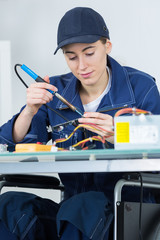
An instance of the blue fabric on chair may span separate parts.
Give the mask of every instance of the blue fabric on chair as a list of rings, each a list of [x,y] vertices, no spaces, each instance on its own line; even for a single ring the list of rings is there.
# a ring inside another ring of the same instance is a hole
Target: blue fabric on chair
[[[60,206],[51,200],[42,198],[30,193],[20,192],[6,192],[0,196],[0,218],[1,222],[0,229],[0,239],[3,240],[45,240],[43,239],[52,240],[58,240],[56,226],[56,215],[59,207]]]
[[[85,240],[90,239],[94,240],[101,239],[108,239],[108,235],[109,227],[113,219],[113,213],[112,208],[103,192],[88,191],[90,192],[81,193],[74,196],[62,203],[57,215],[57,222],[58,232],[62,240],[75,239],[79,240],[80,239]],[[74,239],[71,234],[71,230],[72,230],[75,237]],[[103,237],[106,236],[106,238]]]
[[[2,221],[0,221],[0,239],[3,240],[18,240],[17,236],[14,234],[13,234],[10,232]]]
[[[92,238],[89,238],[81,232],[72,224],[67,222],[65,226],[65,229],[62,235],[61,240],[69,240],[67,239],[72,240],[88,240]],[[109,240],[109,232],[107,231],[104,236],[101,237],[100,235],[100,239],[107,240]]]

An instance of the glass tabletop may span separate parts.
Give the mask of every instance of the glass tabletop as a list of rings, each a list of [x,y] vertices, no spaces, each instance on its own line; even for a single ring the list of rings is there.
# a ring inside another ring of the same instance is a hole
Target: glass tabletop
[[[96,149],[94,150],[87,150],[67,151],[47,152],[48,151],[42,152],[12,152],[1,152],[0,155],[0,162],[9,161],[13,162],[14,161],[29,161],[27,162],[34,161],[46,161],[50,160],[65,161],[70,160],[68,161],[83,160],[104,160],[125,159],[141,159],[160,158],[160,149],[151,149],[145,150],[147,149],[135,150],[125,150],[105,149]]]

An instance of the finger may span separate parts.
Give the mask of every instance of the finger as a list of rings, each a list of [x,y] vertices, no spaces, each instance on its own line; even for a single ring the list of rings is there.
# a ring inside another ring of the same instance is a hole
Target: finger
[[[44,78],[44,82],[45,81],[48,83],[50,83],[49,76],[47,74]]]
[[[50,102],[52,100],[53,96],[49,96],[46,94],[37,94],[39,93],[35,94],[35,96],[31,97],[31,99],[35,99],[39,100],[40,103],[44,102],[47,103],[45,102]]]
[[[40,99],[41,100],[42,100],[46,102],[48,102],[52,100],[53,99],[53,95],[48,91],[44,89],[40,89],[34,88],[32,89],[28,89],[27,92],[27,97],[28,101],[30,99],[39,99],[40,102],[41,103]]]
[[[81,123],[90,123],[95,124],[102,125],[105,123],[102,121],[105,121],[100,119],[94,118],[80,118],[77,120]]]
[[[32,106],[37,106],[35,105],[40,106],[47,103],[45,100],[41,99],[30,99],[28,100],[27,101],[27,105]]]
[[[58,91],[58,90],[55,86],[48,83],[42,82],[36,82],[38,83],[34,83],[30,85],[30,88],[44,89],[49,90],[47,89],[54,91]]]
[[[106,136],[108,138],[111,134],[111,133],[105,130],[106,129],[102,130],[96,129],[96,126],[95,128],[90,126],[86,126],[88,125],[84,126],[84,128],[97,134],[101,136]]]
[[[90,118],[92,117],[88,118],[80,118],[77,120],[81,123],[90,123],[103,126],[109,126],[107,127],[112,126],[112,121],[113,123],[112,118],[113,117],[107,117],[106,119],[102,118],[104,119],[94,118]]]
[[[40,105],[45,104],[49,102],[51,101],[48,99],[46,99],[42,98],[44,99],[40,98],[27,98],[27,104],[30,105]]]
[[[97,112],[85,112],[83,116],[86,118],[92,118],[103,119],[107,119],[111,117],[110,115]]]

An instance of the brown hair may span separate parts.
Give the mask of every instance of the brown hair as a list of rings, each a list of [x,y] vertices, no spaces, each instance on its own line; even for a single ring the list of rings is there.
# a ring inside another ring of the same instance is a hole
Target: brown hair
[[[107,40],[107,38],[103,37],[101,37],[100,40],[102,43],[102,44],[106,44]]]

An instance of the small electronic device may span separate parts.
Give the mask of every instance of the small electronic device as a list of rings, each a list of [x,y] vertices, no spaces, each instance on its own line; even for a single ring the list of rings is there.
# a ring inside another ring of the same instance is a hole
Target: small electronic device
[[[119,116],[114,118],[115,142],[114,140],[115,145],[115,149],[160,149],[160,115],[149,115],[139,114],[141,115],[123,116]]]
[[[7,152],[8,150],[7,149],[8,145],[4,144],[0,144],[0,153],[3,152]]]
[[[36,152],[47,151],[51,151],[52,145],[46,145],[38,143],[27,143],[23,144],[16,144],[15,148],[15,152]]]
[[[60,132],[61,131],[66,127],[69,125],[74,125],[72,126],[77,127],[79,123],[78,124],[78,119],[73,119],[75,120],[72,120],[62,123],[52,126],[51,125],[51,130],[52,132],[56,131]]]

